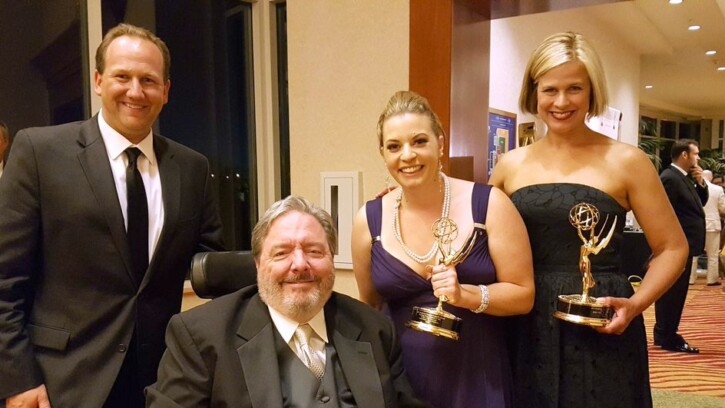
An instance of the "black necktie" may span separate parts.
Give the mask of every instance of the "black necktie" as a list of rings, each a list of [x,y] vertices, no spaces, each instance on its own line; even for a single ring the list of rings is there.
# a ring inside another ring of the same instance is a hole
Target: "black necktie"
[[[137,283],[140,285],[149,263],[148,244],[148,207],[146,194],[142,177],[137,167],[137,160],[141,152],[138,148],[131,147],[125,150],[128,160],[128,165],[126,171],[127,203],[127,237],[131,253],[134,272],[137,279]]]

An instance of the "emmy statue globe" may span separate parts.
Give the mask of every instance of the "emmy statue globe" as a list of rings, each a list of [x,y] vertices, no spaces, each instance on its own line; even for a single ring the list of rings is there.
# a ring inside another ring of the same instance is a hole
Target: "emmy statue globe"
[[[591,270],[590,255],[595,255],[608,245],[616,227],[617,217],[615,216],[614,221],[606,236],[602,240],[601,237],[607,223],[608,217],[604,219],[604,224],[597,235],[595,231],[600,218],[600,213],[596,207],[587,203],[579,203],[570,210],[569,218],[570,222],[577,230],[578,235],[582,242],[580,249],[579,269],[582,274],[583,289],[582,294],[564,295],[558,295],[557,310],[554,314],[555,317],[572,323],[596,327],[605,326],[611,319],[614,313],[614,309],[598,301],[589,295],[589,290],[596,285]]]
[[[411,320],[406,325],[416,330],[452,340],[459,340],[462,319],[443,309],[443,304],[447,302],[446,295],[441,295],[436,308],[413,307]],[[462,248],[458,250],[452,250],[452,242],[458,237],[458,226],[451,218],[443,217],[434,222],[432,230],[438,244],[438,248],[441,256],[439,263],[448,266],[454,266],[464,261],[471,251],[477,238],[482,233],[477,229],[473,230]]]

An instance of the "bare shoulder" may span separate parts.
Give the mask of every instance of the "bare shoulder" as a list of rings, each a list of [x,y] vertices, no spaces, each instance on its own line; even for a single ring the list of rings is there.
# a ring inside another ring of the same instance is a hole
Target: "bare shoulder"
[[[454,191],[459,191],[463,192],[468,191],[472,191],[474,183],[474,182],[466,180],[450,177],[449,176],[449,180]]]
[[[354,220],[355,224],[360,223],[366,223],[367,221],[367,203],[364,203],[358,210],[355,216]]]
[[[489,207],[494,211],[499,211],[508,209],[513,207],[511,200],[507,194],[502,190],[496,186],[492,186],[489,197]]]
[[[631,166],[635,167],[646,166],[653,166],[647,155],[640,149],[636,146],[621,142],[614,142],[612,145],[612,151],[619,159],[620,165],[628,167]]]
[[[518,174],[518,170],[521,170],[527,162],[535,145],[536,144],[514,149],[501,156],[496,164],[488,183],[502,189],[506,192],[509,192],[511,181],[512,183],[512,178]]]
[[[510,166],[515,166],[522,163],[531,152],[535,144],[526,146],[510,150],[499,158],[497,165]]]
[[[510,198],[499,188],[495,186],[492,186],[490,194],[490,200],[509,202]]]
[[[607,184],[613,187],[610,191],[611,195],[622,197],[623,201],[631,199],[632,189],[636,189],[644,183],[648,184],[652,183],[659,178],[658,173],[653,163],[643,151],[636,146],[616,141],[612,141],[606,152],[606,172]]]

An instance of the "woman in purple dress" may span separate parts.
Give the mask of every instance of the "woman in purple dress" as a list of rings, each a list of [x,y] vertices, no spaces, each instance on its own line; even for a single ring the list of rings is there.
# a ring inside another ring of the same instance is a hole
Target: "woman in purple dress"
[[[442,171],[441,159],[444,150],[444,133],[438,118],[424,98],[412,92],[401,91],[393,95],[379,119],[377,130],[381,156],[388,171],[401,188],[368,203],[358,213],[353,228],[353,263],[361,300],[379,309],[385,308],[394,322],[402,345],[405,368],[416,395],[438,408],[508,407],[512,401],[511,375],[505,342],[502,316],[527,313],[532,308],[533,296],[532,259],[525,227],[512,202],[497,188],[447,177]],[[436,307],[439,295],[447,298],[445,310],[463,319],[458,341],[407,328],[413,307]],[[440,251],[431,227],[438,218],[450,218],[455,222],[459,233],[451,243],[453,249],[461,249],[474,234],[476,238],[468,258],[454,266],[439,265]]]

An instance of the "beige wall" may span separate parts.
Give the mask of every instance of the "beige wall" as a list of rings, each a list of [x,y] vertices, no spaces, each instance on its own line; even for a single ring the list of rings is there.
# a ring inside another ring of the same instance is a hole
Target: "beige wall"
[[[517,113],[517,123],[533,121],[533,116],[523,114],[518,109],[518,99],[523,75],[529,56],[540,42],[549,35],[563,31],[574,31],[583,34],[592,44],[600,56],[607,78],[611,106],[624,112],[620,132],[620,140],[630,144],[638,144],[640,55],[623,40],[606,28],[597,18],[597,9],[603,7],[619,7],[625,9],[631,4],[615,4],[516,17],[491,21],[490,106],[502,110]]]
[[[408,88],[409,5],[407,0],[376,0],[354,1],[324,0],[287,0],[291,175],[292,194],[304,196],[320,205],[320,171],[359,171],[362,175],[362,202],[371,198],[383,188],[385,171],[378,152],[375,131],[377,118],[388,98],[397,90]],[[357,288],[351,271],[339,270],[335,287],[337,291],[357,296]]]

